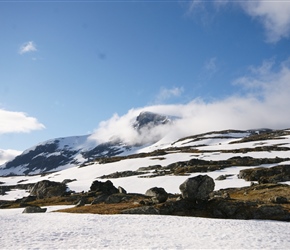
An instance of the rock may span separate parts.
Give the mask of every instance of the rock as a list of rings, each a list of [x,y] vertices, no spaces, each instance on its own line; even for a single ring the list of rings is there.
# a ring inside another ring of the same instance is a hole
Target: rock
[[[276,196],[272,199],[270,200],[274,203],[280,204],[284,204],[288,203],[288,199],[286,197],[280,196]]]
[[[91,205],[98,204],[104,202],[105,202],[108,197],[108,195],[106,194],[99,194],[91,203]]]
[[[279,182],[290,181],[290,165],[279,165],[269,168],[267,168],[259,167],[251,169],[244,169],[240,171],[238,177],[243,179],[247,181],[257,181],[260,183],[275,183]]]
[[[47,180],[43,180],[35,184],[32,188],[30,192],[31,196],[35,196],[39,199],[52,197],[57,196],[63,196],[66,192],[67,188],[66,184],[51,181]]]
[[[77,203],[75,207],[80,207],[85,205],[85,201],[82,197]]]
[[[161,214],[158,212],[160,211],[155,208],[151,206],[145,206],[141,207],[133,208],[123,210],[122,212],[121,210],[121,214],[152,214],[156,215]]]
[[[101,182],[97,180],[93,182],[90,188],[90,191],[92,191],[104,193],[110,195],[110,194],[119,193],[119,191],[113,184],[110,180],[108,180],[105,182]]]
[[[215,184],[213,179],[207,175],[198,175],[198,176],[190,178],[188,178],[185,182],[181,184],[179,188],[182,194],[182,199],[187,199],[192,201],[201,200],[207,200],[209,196],[209,195],[214,189]]]
[[[105,201],[106,204],[112,204],[119,203],[123,200],[126,199],[126,195],[125,194],[117,193],[118,194],[113,194],[108,197],[107,198]]]
[[[219,176],[214,180],[225,180],[226,178],[226,176],[225,175],[221,175]]]
[[[165,188],[153,187],[146,191],[145,195],[148,196],[152,197],[152,200],[158,203],[162,203],[166,201],[168,198],[168,193],[163,189]]]
[[[22,213],[45,213],[47,209],[48,208],[42,208],[38,206],[30,206],[26,207]]]
[[[119,193],[126,194],[127,194],[127,191],[122,187],[120,186],[118,187]]]
[[[71,182],[76,181],[76,179],[65,179],[61,182],[64,184],[70,183]]]

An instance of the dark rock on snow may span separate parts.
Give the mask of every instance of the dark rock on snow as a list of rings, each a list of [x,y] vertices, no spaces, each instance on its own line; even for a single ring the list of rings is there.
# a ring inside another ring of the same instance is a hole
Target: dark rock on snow
[[[38,199],[47,198],[55,196],[61,196],[65,194],[67,189],[67,188],[66,184],[47,180],[43,180],[35,184],[31,190],[30,193],[32,196],[36,196]]]
[[[38,206],[30,206],[26,207],[22,213],[45,213],[47,209],[48,208],[42,208]]]
[[[182,198],[194,201],[197,200],[207,200],[209,197],[209,195],[214,189],[215,184],[213,179],[207,175],[198,175],[198,176],[190,178],[189,178],[184,182],[181,184],[179,188],[182,194]]]
[[[119,193],[119,191],[113,184],[110,180],[109,180],[105,182],[101,182],[97,180],[93,182],[90,188],[90,191],[100,192],[103,193],[110,195],[110,194]]]

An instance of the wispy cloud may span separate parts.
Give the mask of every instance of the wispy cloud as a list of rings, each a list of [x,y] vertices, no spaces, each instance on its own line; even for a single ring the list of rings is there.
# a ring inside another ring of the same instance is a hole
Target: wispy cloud
[[[172,98],[181,96],[184,90],[183,87],[178,87],[168,88],[162,87],[159,92],[155,99],[156,101],[156,103],[163,103],[163,102]]]
[[[34,130],[38,130],[43,129],[46,127],[44,125],[38,122],[36,118],[28,116],[28,115],[22,112],[18,112],[3,110],[5,109],[0,109],[0,121],[1,119],[0,128],[0,136],[1,134],[12,133],[25,133],[30,132]]]
[[[20,55],[30,52],[37,51],[37,49],[35,43],[32,41],[30,41],[26,43],[21,46],[19,50],[19,54],[22,54]]]
[[[205,5],[213,4],[215,8],[220,10],[223,6],[231,4],[240,7],[245,13],[261,23],[265,30],[266,34],[266,41],[270,43],[275,43],[284,38],[289,38],[290,34],[290,5],[289,1],[271,1],[259,0],[251,1],[253,0],[235,1],[227,1],[215,0],[211,1],[191,0],[188,8],[190,12],[199,8],[205,9]]]
[[[175,139],[185,136],[214,130],[231,129],[247,129],[268,128],[277,129],[290,127],[290,120],[289,111],[290,101],[289,97],[290,91],[290,60],[284,62],[276,66],[272,60],[263,62],[261,66],[257,67],[251,67],[248,74],[239,78],[233,82],[246,92],[242,95],[233,95],[223,99],[207,102],[201,99],[195,99],[186,104],[172,105],[156,105],[131,109],[127,114],[120,116],[116,114],[110,119],[101,123],[99,127],[91,138],[102,141],[105,141],[114,136],[118,136],[125,141],[129,143],[133,143],[143,141],[147,142],[151,140],[165,136]],[[137,115],[142,111],[149,111],[179,117],[172,125],[163,125],[153,131],[142,131],[138,133],[133,129],[132,124]],[[278,67],[278,71],[273,69]]]
[[[274,43],[278,41],[283,38],[288,38],[290,34],[290,3],[285,1],[268,1],[261,0],[257,1],[242,1],[239,3],[247,14],[254,18],[258,19],[264,27],[266,31],[267,41],[271,43]]]

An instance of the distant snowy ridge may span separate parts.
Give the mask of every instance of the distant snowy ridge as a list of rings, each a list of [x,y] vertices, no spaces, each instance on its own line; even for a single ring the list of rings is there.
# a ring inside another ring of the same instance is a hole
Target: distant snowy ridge
[[[135,149],[139,148],[148,144],[148,141],[140,144],[131,144],[127,142],[123,142],[118,136],[118,134],[110,138],[105,142],[100,142],[90,134],[89,135],[65,137],[48,140],[26,150],[20,155],[0,166],[0,176],[15,175],[31,175],[50,172],[58,171],[83,164],[91,161],[97,157],[109,157],[122,154],[130,154]],[[141,112],[130,125],[132,130],[134,130],[142,136],[142,133],[146,135],[148,131],[153,130],[159,126],[170,123],[171,121],[168,116],[156,114],[151,112]],[[149,142],[154,143],[160,139],[158,136],[152,136]]]

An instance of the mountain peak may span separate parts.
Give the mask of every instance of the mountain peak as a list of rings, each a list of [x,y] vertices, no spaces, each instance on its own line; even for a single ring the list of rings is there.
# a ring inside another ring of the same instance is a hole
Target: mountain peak
[[[168,116],[162,115],[155,113],[147,111],[143,111],[137,116],[136,121],[133,126],[134,126],[135,129],[139,130],[145,127],[152,127],[169,123],[171,121]]]

